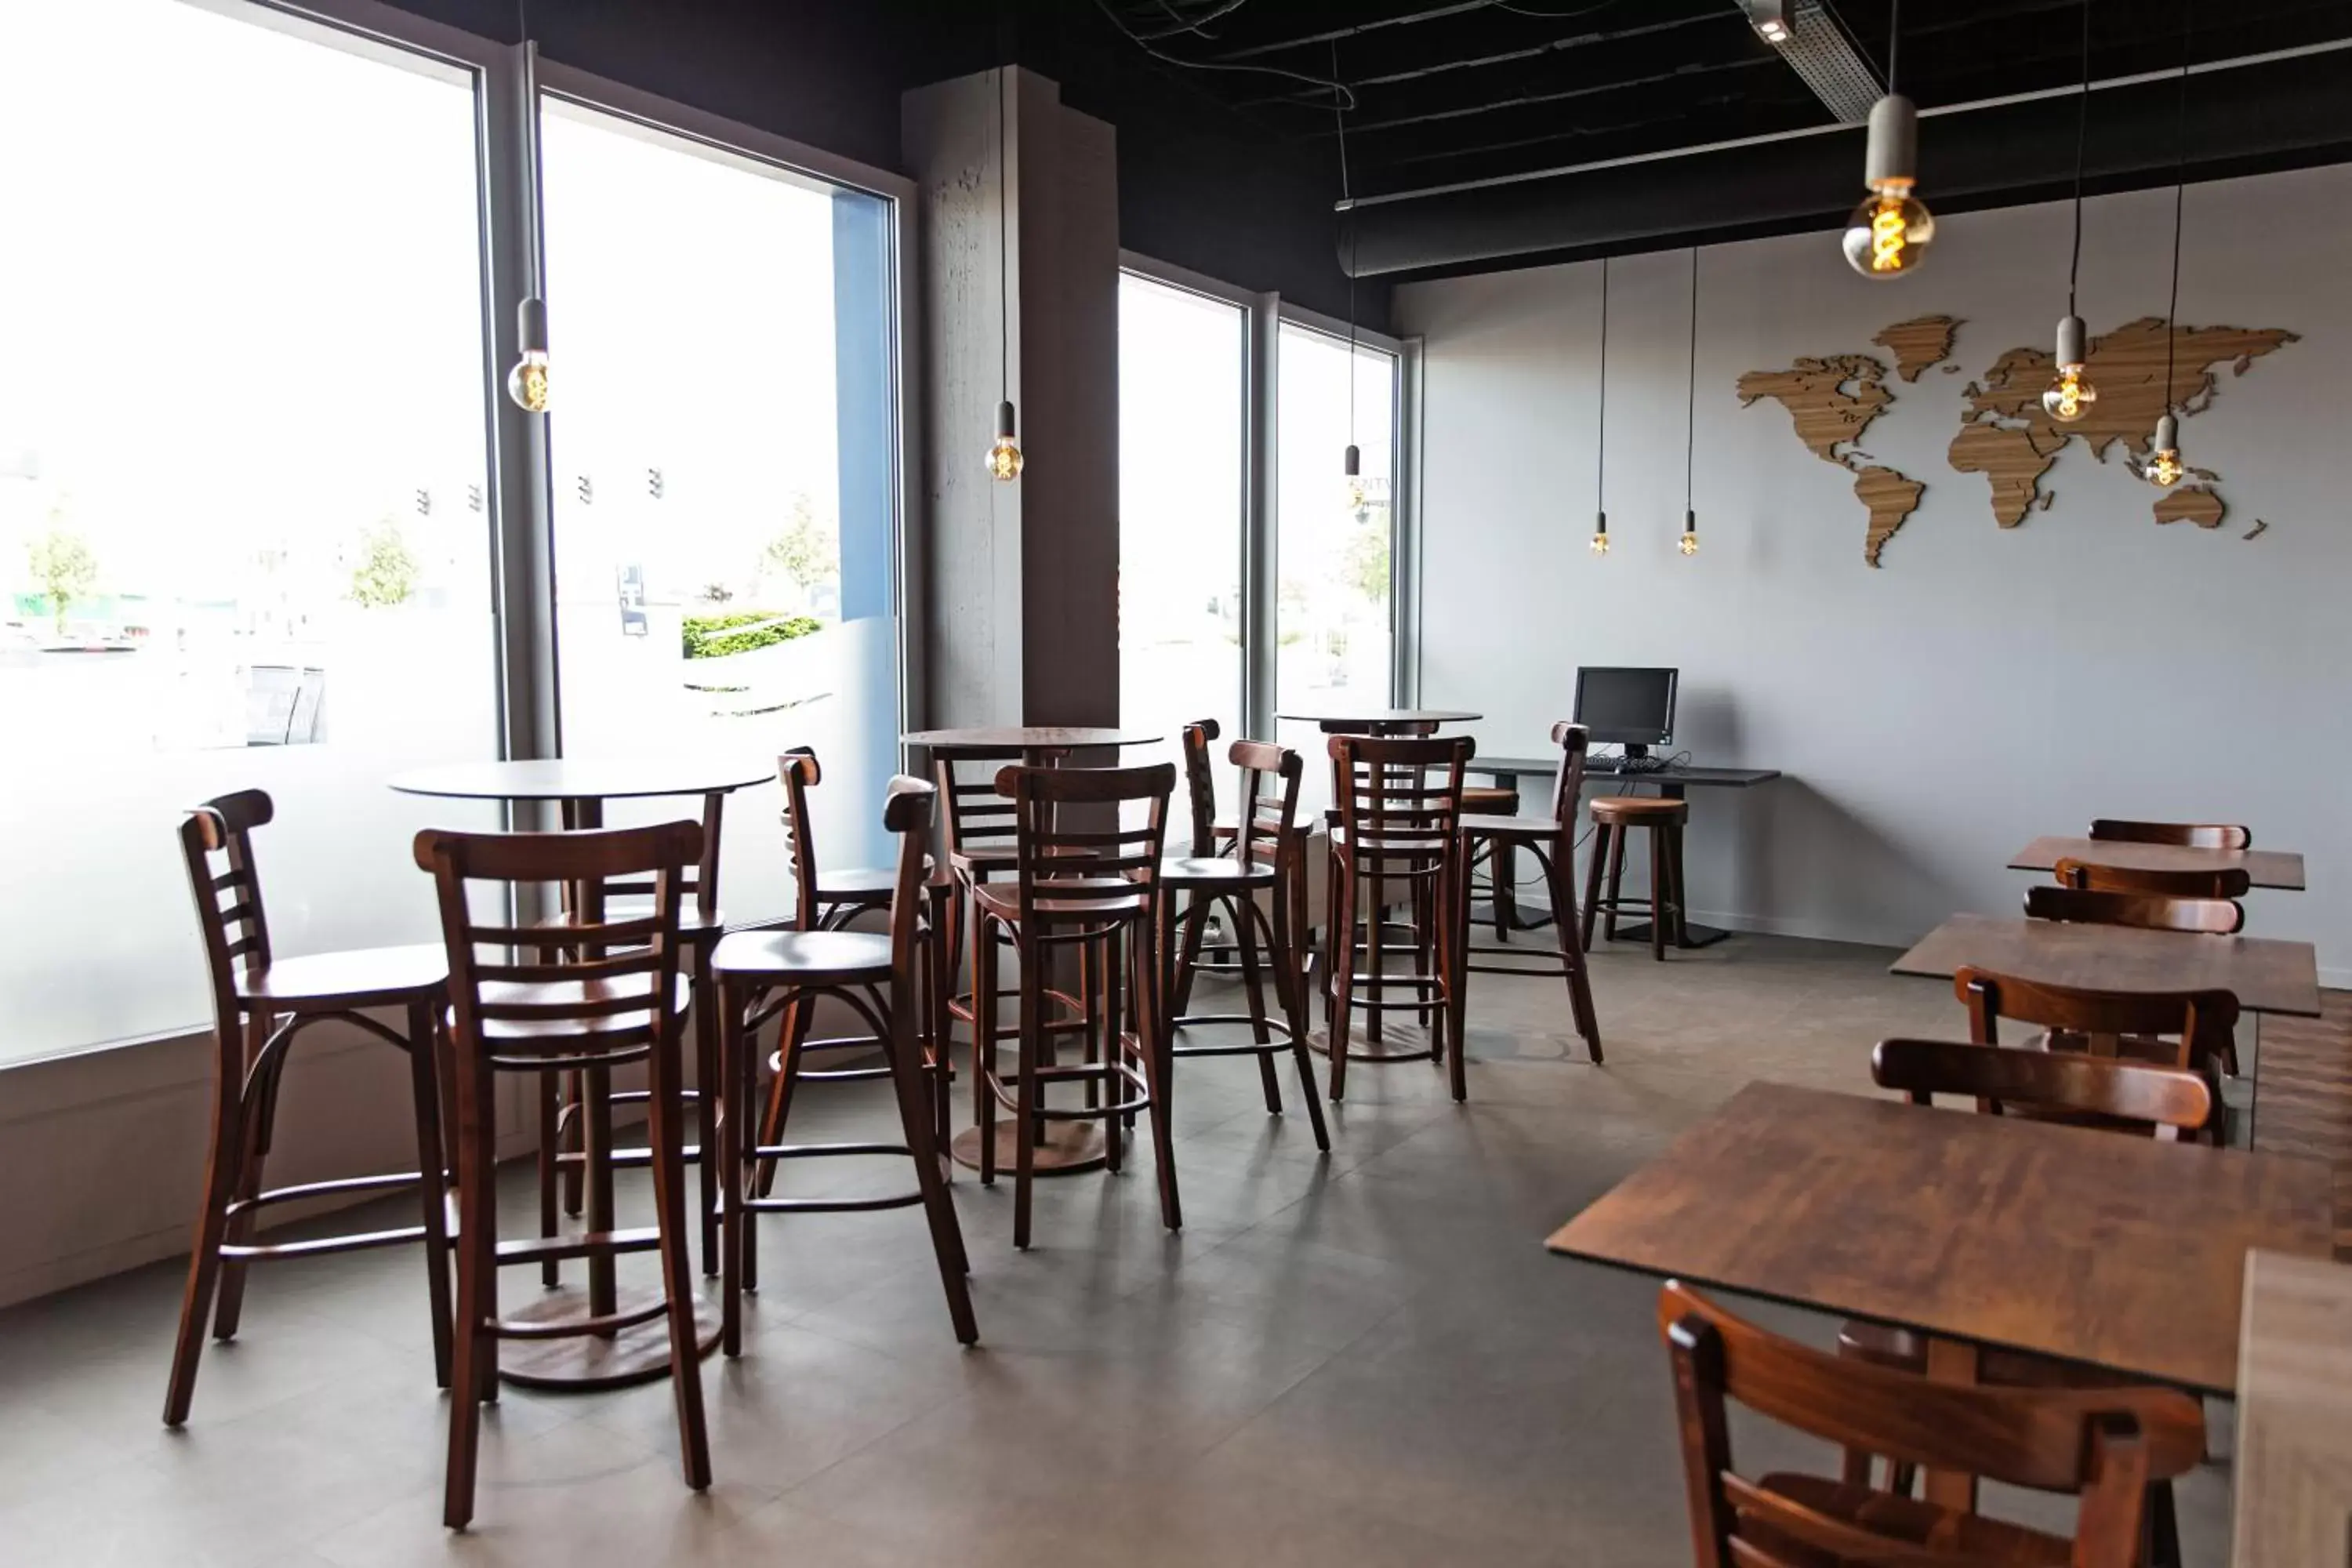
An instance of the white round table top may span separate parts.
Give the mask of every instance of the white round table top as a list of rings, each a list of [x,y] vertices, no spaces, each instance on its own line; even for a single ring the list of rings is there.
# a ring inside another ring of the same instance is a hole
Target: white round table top
[[[775,763],[687,758],[592,758],[522,759],[448,764],[413,770],[392,777],[389,787],[400,793],[443,797],[524,801],[608,799],[695,795],[727,792],[775,780]]]

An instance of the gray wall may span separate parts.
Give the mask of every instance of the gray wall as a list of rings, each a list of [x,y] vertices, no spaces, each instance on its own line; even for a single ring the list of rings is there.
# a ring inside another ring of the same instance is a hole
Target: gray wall
[[[2352,739],[2344,704],[2351,542],[2345,474],[2352,423],[2351,166],[2191,186],[2179,293],[2183,323],[2289,328],[2303,337],[2235,378],[2223,366],[2215,405],[2184,424],[2185,459],[2218,469],[2231,514],[2218,531],[2150,522],[2154,490],[2072,443],[2042,482],[2057,500],[2013,531],[1993,525],[1984,479],[1948,466],[1964,386],[2011,345],[2046,345],[2064,304],[2068,208],[2054,204],[1948,219],[1927,269],[1898,285],[1873,285],[1848,272],[1826,233],[1702,249],[1695,482],[1703,553],[1680,557],[1689,253],[1623,258],[1612,264],[1607,500],[1615,550],[1592,558],[1597,262],[1407,285],[1396,296],[1402,330],[1426,335],[1423,699],[1483,709],[1482,750],[1529,753],[1568,708],[1579,663],[1676,664],[1684,671],[1679,740],[1701,762],[1780,766],[1790,778],[1747,795],[1700,795],[1687,858],[1694,906],[1717,923],[1862,942],[1906,943],[1954,910],[2013,910],[2027,879],[2001,863],[2034,834],[2079,830],[2095,815],[2244,820],[2261,843],[2307,853],[2315,891],[2253,895],[2254,931],[2316,941],[2326,978],[2352,984],[2352,824],[2342,805]],[[1885,324],[1931,311],[1961,317],[1951,374],[1930,369],[1865,433],[1864,450],[1928,485],[1921,504],[1871,570],[1850,479],[1801,448],[1779,405],[1738,405],[1737,377],[1806,356],[1864,351]],[[2172,204],[2168,190],[2094,199],[2087,208],[2081,306],[2094,333],[2166,309]]]

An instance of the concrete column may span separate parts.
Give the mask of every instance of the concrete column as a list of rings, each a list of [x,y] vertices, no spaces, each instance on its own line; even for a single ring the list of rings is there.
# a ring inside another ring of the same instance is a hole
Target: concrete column
[[[904,154],[918,184],[923,315],[919,400],[924,411],[925,515],[918,521],[925,637],[925,724],[1116,724],[1118,715],[1118,196],[1113,128],[1063,106],[1055,83],[1018,68],[953,79],[908,92],[901,106]],[[1019,481],[998,484],[982,468],[1001,395],[1017,405],[1026,468]]]

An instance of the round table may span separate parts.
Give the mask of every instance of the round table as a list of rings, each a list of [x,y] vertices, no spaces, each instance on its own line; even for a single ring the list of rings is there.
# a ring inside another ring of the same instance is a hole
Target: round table
[[[388,782],[396,793],[442,798],[558,803],[565,829],[601,827],[604,800],[725,794],[775,779],[774,763],[686,758],[593,759],[522,759],[440,765],[404,772]],[[514,1342],[499,1358],[500,1379],[516,1384],[569,1391],[613,1388],[667,1376],[673,1369],[666,1321],[656,1318],[608,1337],[588,1335]],[[560,1286],[504,1314],[511,1320],[542,1322],[604,1315],[651,1303],[651,1291],[620,1297],[612,1256],[589,1256],[587,1289]],[[614,1230],[613,1166],[607,1160],[585,1161],[584,1226],[591,1234]],[[610,1105],[583,1114],[584,1148],[610,1151]],[[716,1347],[720,1325],[717,1307],[697,1297],[698,1338],[703,1355]]]
[[[1279,720],[1316,723],[1324,733],[1390,736],[1410,733],[1426,728],[1480,721],[1484,714],[1475,711],[1433,709],[1428,710],[1323,704],[1308,709],[1280,710],[1276,715]]]
[[[901,736],[902,744],[951,756],[958,752],[1020,752],[1025,765],[1043,765],[1052,754],[1085,748],[1154,744],[1165,738],[1161,732],[1116,728],[1068,726],[980,726],[909,731]],[[1049,1122],[1034,1152],[1034,1170],[1038,1175],[1067,1174],[1093,1169],[1105,1163],[1104,1140],[1099,1131],[1083,1122]],[[975,1126],[965,1130],[950,1141],[950,1153],[957,1163],[973,1170],[980,1167],[981,1133]],[[1001,1122],[997,1133],[997,1164],[1009,1169],[1016,1156],[1017,1129]]]

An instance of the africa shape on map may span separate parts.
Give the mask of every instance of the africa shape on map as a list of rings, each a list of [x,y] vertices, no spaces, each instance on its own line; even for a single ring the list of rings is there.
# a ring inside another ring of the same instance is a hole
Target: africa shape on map
[[[2153,317],[2136,320],[2089,342],[2086,376],[2099,393],[2084,420],[2060,426],[2042,408],[2041,396],[2055,374],[2052,353],[2021,346],[2002,353],[1983,378],[1965,387],[1960,427],[1947,452],[1953,468],[1986,476],[1994,521],[2004,529],[2019,526],[2031,508],[2048,509],[2054,495],[2041,483],[2070,440],[2078,440],[2102,463],[2119,446],[2134,476],[2149,457],[2149,437],[2166,405],[2167,323]],[[1786,407],[1807,450],[1853,473],[1853,491],[1868,514],[1864,559],[1877,567],[1885,544],[1916,509],[1926,486],[1858,449],[1863,434],[1896,399],[1888,366],[1874,354],[1856,353],[1798,360],[1786,369],[1748,373],[1737,384],[1743,406],[1769,396]],[[2188,326],[2172,342],[2171,405],[2185,421],[2212,405],[2223,363],[2242,376],[2254,360],[2298,339],[2284,330]],[[1949,357],[1959,321],[1937,314],[1895,323],[1872,340],[1894,357],[1893,374],[1907,384]],[[2151,513],[2158,523],[2186,521],[2218,528],[2227,511],[2211,468],[2191,468],[2192,481],[2156,498]]]

